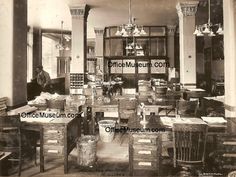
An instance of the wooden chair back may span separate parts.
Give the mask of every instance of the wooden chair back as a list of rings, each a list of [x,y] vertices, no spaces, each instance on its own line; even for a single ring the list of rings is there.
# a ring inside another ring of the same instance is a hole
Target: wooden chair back
[[[186,116],[195,116],[197,112],[198,106],[198,101],[196,100],[192,101],[182,100],[177,100],[176,103],[176,107],[179,115]]]
[[[174,151],[174,165],[179,164],[180,166],[183,164],[195,165],[204,163],[205,147],[206,143],[206,139],[208,128],[207,124],[186,124],[174,123],[173,126],[173,131]]]
[[[10,161],[18,161],[19,163],[19,169],[18,174],[20,177],[21,171],[21,153],[22,149],[21,148],[22,144],[21,139],[21,125],[20,116],[18,115],[14,115],[10,116],[0,116],[0,151],[7,152],[11,152],[11,158],[7,159]]]

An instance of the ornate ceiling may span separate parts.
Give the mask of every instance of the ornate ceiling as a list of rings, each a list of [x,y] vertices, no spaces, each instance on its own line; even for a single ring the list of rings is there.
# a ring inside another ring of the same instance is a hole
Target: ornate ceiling
[[[123,24],[128,22],[128,8],[129,0],[28,0],[28,24],[31,26],[36,26],[44,28],[60,29],[60,25],[62,20],[64,21],[64,29],[71,30],[71,17],[69,9],[69,6],[81,4],[87,4],[91,7],[89,14],[87,22],[88,22],[88,38],[94,37],[94,27],[101,27],[117,25]],[[136,19],[136,23],[142,25],[169,25],[178,24],[178,18],[176,8],[176,4],[179,2],[188,1],[190,0],[132,0],[132,14]],[[207,12],[207,0],[201,0],[199,8],[202,8],[200,16],[202,16],[202,21],[204,21],[206,16],[205,12]],[[214,3],[216,8],[222,8],[222,0],[212,0]]]

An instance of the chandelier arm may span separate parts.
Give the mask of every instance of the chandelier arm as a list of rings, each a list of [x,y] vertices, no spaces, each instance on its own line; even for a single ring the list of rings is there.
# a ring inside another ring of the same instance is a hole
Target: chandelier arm
[[[63,26],[63,21],[61,21],[61,41],[60,42],[62,47],[63,43],[62,45],[63,39],[63,32],[62,34]]]
[[[210,12],[211,8],[210,5],[211,7],[211,3],[210,2],[212,1],[208,0],[208,23],[210,27],[211,19],[211,10]]]
[[[132,20],[131,17],[132,19],[131,15],[132,17],[131,10],[131,0],[129,0],[129,24],[133,23],[132,22]]]

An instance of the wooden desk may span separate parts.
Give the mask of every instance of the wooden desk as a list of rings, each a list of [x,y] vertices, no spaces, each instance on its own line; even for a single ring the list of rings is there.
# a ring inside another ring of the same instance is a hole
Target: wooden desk
[[[73,149],[76,145],[78,139],[81,133],[80,134],[80,129],[81,113],[78,114],[78,115],[73,118],[63,117],[65,118],[53,118],[55,119],[47,118],[21,118],[22,124],[22,128],[26,130],[29,130],[36,131],[40,132],[40,172],[44,172],[44,157],[47,156],[59,157],[63,157],[64,161],[64,174],[68,173],[68,156]]]
[[[209,115],[220,116],[224,116],[225,114],[224,97],[203,97],[202,99],[201,110],[202,110],[204,115],[207,115],[211,114]]]
[[[207,95],[206,91],[202,89],[196,89],[198,88],[195,89],[191,89],[187,90],[183,93],[183,97],[185,100],[189,100],[191,98],[200,98],[208,96]]]

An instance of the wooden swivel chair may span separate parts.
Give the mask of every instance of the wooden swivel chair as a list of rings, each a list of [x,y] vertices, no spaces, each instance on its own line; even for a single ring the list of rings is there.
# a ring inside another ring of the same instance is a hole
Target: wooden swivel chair
[[[176,104],[177,113],[182,116],[196,116],[198,108],[198,101],[196,100],[192,101],[182,100],[178,100],[177,99]]]
[[[118,105],[119,103],[119,117],[118,122],[120,126],[127,126],[128,121],[130,117],[131,116],[135,116],[136,112],[136,101],[135,99],[129,100],[131,99],[120,99]]]
[[[173,132],[174,154],[174,167],[182,167],[181,175],[185,176],[189,176],[194,175],[195,170],[199,168],[204,166],[204,159],[205,153],[206,139],[208,128],[209,127],[205,124],[190,124],[174,123],[173,128]]]
[[[12,161],[17,161],[19,165],[18,170],[18,176],[22,175],[21,174],[22,158],[21,131],[21,126],[20,117],[19,115],[16,115],[12,116],[0,116],[0,151],[6,152],[10,152],[11,154],[10,158],[7,160]]]

